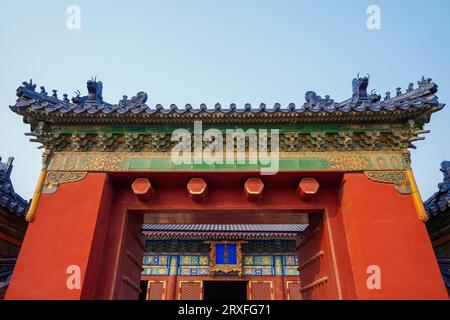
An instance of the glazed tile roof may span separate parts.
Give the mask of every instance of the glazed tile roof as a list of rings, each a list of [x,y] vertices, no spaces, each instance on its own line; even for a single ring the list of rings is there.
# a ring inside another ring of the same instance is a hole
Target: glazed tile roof
[[[292,233],[262,233],[260,232],[256,233],[228,232],[190,232],[150,231],[146,231],[143,233],[145,238],[150,239],[237,239],[235,240],[242,239],[265,240],[282,239],[295,239],[296,235]]]
[[[305,230],[308,225],[304,224],[216,224],[144,224],[143,229],[143,233],[146,238],[153,238],[202,239],[212,238],[219,239],[294,239],[297,234]]]
[[[26,114],[53,122],[81,121],[110,122],[119,122],[125,118],[137,121],[152,122],[161,122],[198,119],[214,119],[215,121],[251,118],[257,117],[263,119],[275,118],[283,122],[322,121],[347,121],[350,116],[362,120],[378,120],[388,115],[392,118],[399,119],[418,111],[423,112],[427,111],[434,112],[441,109],[445,106],[439,103],[436,94],[438,86],[429,79],[423,78],[417,82],[417,88],[411,83],[403,93],[399,87],[391,97],[391,92],[386,92],[384,99],[373,91],[366,93],[370,77],[359,78],[359,74],[353,81],[353,93],[351,98],[338,103],[327,95],[323,98],[312,91],[306,92],[305,97],[306,102],[299,105],[292,103],[283,108],[279,103],[270,108],[263,103],[256,108],[247,103],[242,109],[233,104],[228,107],[223,107],[218,103],[212,108],[208,108],[205,104],[201,104],[198,108],[194,108],[188,103],[182,109],[173,104],[168,109],[157,103],[153,108],[146,104],[148,99],[147,93],[141,91],[131,98],[124,96],[116,105],[104,101],[102,94],[103,85],[101,81],[91,80],[87,82],[88,96],[82,96],[78,91],[76,96],[69,100],[67,93],[60,100],[56,89],[50,95],[42,85],[40,92],[36,92],[36,85],[32,81],[24,82],[17,90],[18,99],[14,105],[10,107],[14,112],[24,115]]]
[[[250,232],[293,232],[295,233],[304,231],[308,225],[302,224],[143,224],[143,230],[174,231],[227,231]]]
[[[25,218],[29,206],[29,202],[25,200],[16,193],[15,192],[11,180],[11,174],[13,167],[12,163],[14,158],[10,157],[6,163],[1,162],[1,156],[0,159],[0,207],[2,207],[13,214]]]
[[[450,161],[445,161],[441,163],[441,171],[443,172],[444,176],[443,182],[438,184],[439,191],[437,192],[427,200],[424,203],[425,208],[429,217],[437,216],[437,215],[450,212]]]

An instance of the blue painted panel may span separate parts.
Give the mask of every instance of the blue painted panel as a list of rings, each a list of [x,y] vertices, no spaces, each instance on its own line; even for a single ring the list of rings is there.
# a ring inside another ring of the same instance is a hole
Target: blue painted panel
[[[228,264],[236,264],[237,262],[237,248],[236,244],[216,244],[216,263],[217,265]]]

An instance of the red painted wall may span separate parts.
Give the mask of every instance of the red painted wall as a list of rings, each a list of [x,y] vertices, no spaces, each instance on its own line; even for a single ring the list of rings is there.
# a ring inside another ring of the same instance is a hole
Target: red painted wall
[[[103,173],[90,173],[83,181],[61,184],[55,194],[42,194],[35,220],[29,224],[18,259],[11,282],[7,291],[6,299],[71,299],[92,298],[95,291],[96,280],[99,270],[99,259],[107,226],[107,221],[109,210],[108,204],[112,194],[107,181],[107,175]],[[66,272],[68,265],[78,265],[81,270],[81,289],[68,290],[66,283],[69,276]]]
[[[143,215],[139,214],[128,214],[126,217],[126,227],[123,239],[121,251],[120,255],[121,259],[118,265],[114,265],[117,269],[117,274],[120,275],[116,280],[116,286],[113,298],[117,300],[136,300],[139,298],[140,290],[140,282],[139,282],[143,268],[142,266],[145,249],[145,242],[142,235]]]
[[[397,192],[394,185],[374,182],[365,177],[363,173],[347,173],[344,178],[340,194],[341,210],[353,275],[357,299],[448,299],[447,295],[424,223],[419,220],[414,205],[411,195],[403,195]],[[369,276],[366,269],[370,265],[378,265],[381,269],[381,289],[369,290],[366,283]]]
[[[340,186],[340,174],[330,173],[325,174],[309,173],[318,178],[321,186],[317,195],[309,202],[302,202],[296,195],[295,191],[301,176],[294,172],[262,178],[266,186],[262,198],[257,202],[251,203],[247,201],[243,192],[243,184],[249,173],[222,176],[217,174],[197,174],[208,182],[208,200],[204,203],[194,203],[187,193],[186,186],[190,173],[165,174],[120,174],[90,173],[84,180],[60,185],[56,193],[42,196],[35,220],[30,224],[24,240],[12,280],[6,295],[6,299],[114,299],[121,276],[118,267],[124,258],[124,237],[126,230],[128,214],[146,214],[146,218],[156,217],[155,223],[166,215],[177,216],[177,223],[247,223],[258,217],[265,222],[273,223],[274,213],[282,221],[299,218],[293,212],[306,212],[323,217],[326,231],[328,263],[329,285],[335,287],[339,294],[334,297],[329,295],[325,298],[363,299],[447,299],[447,295],[424,224],[418,219],[411,195],[400,195],[393,185],[370,181],[362,173],[350,173],[345,175]],[[149,177],[156,191],[155,200],[146,203],[140,202],[132,192],[130,186],[136,175]],[[68,265],[80,265],[82,276],[82,289],[68,290],[65,282],[69,276],[66,272]],[[381,290],[369,290],[366,285],[368,275],[366,270],[369,265],[381,266]],[[185,210],[195,211],[195,216],[184,215]],[[323,298],[320,294],[314,298]]]

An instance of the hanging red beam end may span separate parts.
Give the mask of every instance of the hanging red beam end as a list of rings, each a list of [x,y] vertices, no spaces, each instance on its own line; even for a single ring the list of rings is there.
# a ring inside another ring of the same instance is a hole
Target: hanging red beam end
[[[193,201],[197,202],[201,202],[205,200],[207,196],[207,185],[203,178],[191,178],[188,183],[187,186],[188,191]]]
[[[298,186],[297,190],[297,194],[300,198],[301,200],[306,201],[310,201],[317,193],[319,189],[319,184],[315,178],[309,177],[304,177],[306,178],[302,178]]]
[[[256,202],[261,196],[264,188],[264,183],[258,178],[248,178],[245,183],[244,185],[244,189],[245,195],[248,201],[252,202]]]
[[[131,186],[133,192],[139,200],[139,201],[144,202],[150,201],[155,195],[155,191],[152,186],[148,178],[138,178],[136,179],[135,179]]]

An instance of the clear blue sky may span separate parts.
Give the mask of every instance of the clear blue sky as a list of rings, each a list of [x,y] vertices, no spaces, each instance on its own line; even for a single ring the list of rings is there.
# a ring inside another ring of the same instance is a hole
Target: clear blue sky
[[[396,87],[406,88],[409,82],[415,82],[423,75],[430,77],[439,85],[440,102],[450,102],[450,22],[450,1],[441,0],[429,1],[259,1],[255,0],[225,1],[30,1],[17,1],[0,1],[0,40],[0,155],[4,160],[9,156],[16,157],[13,181],[17,192],[28,198],[32,196],[40,169],[41,153],[23,134],[30,129],[7,107],[15,102],[15,91],[22,81],[32,78],[39,85],[45,85],[47,90],[58,89],[60,94],[78,89],[85,93],[85,81],[95,74],[104,84],[103,96],[107,102],[116,103],[124,94],[131,96],[141,89],[149,93],[148,104],[177,105],[206,103],[210,106],[218,102],[244,104],[303,103],[306,90],[313,90],[322,96],[328,94],[336,100],[343,100],[351,96],[351,80],[358,72],[371,74],[370,89],[375,88],[381,94],[388,90],[394,93]],[[450,159],[450,107],[434,115],[427,128],[432,130],[413,152],[413,165],[422,195],[425,199],[437,190],[437,185],[442,179],[439,167],[441,160]],[[381,7],[381,30],[368,31],[366,9],[371,3]],[[81,30],[70,30],[66,27],[67,7],[73,3],[81,8]]]

